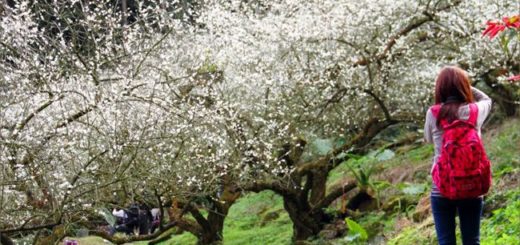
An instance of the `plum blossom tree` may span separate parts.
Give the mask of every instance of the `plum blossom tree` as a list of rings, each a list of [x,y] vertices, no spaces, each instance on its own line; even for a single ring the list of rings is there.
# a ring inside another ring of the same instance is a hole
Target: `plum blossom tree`
[[[219,168],[234,179],[241,189],[255,191],[272,190],[284,197],[285,206],[294,222],[295,239],[303,239],[316,234],[327,220],[322,210],[336,198],[355,187],[351,182],[325,193],[328,172],[344,160],[346,153],[362,153],[372,138],[383,129],[399,122],[420,121],[429,102],[429,91],[437,68],[443,64],[456,63],[463,65],[473,61],[473,52],[454,51],[474,44],[481,41],[479,20],[472,17],[478,9],[471,7],[471,3],[455,1],[420,2],[415,5],[403,2],[354,3],[292,2],[282,1],[269,4],[267,13],[252,11],[240,12],[240,5],[214,3],[201,17],[209,36],[198,36],[197,41],[205,48],[200,55],[209,58],[225,74],[218,86],[220,97],[217,101],[226,101],[227,109],[228,130],[219,134],[234,140],[222,142],[218,147],[228,146],[234,157],[221,162]],[[312,146],[324,138],[339,143],[323,155],[313,153]],[[497,47],[478,47],[484,53]],[[212,117],[212,125],[218,125],[220,121]],[[490,10],[496,3],[485,3]],[[363,6],[368,6],[369,11],[359,11]]]
[[[512,90],[495,78],[500,71],[517,69],[518,48],[504,56],[499,47],[481,40],[482,22],[517,10],[514,1],[461,1],[455,0],[411,1],[208,1],[196,5],[198,13],[178,20],[179,2],[162,1],[132,6],[133,11],[122,11],[109,0],[95,4],[84,1],[42,2],[21,1],[12,6],[3,4],[0,29],[1,78],[0,83],[0,160],[3,164],[0,174],[0,232],[7,234],[52,228],[57,225],[81,222],[96,209],[116,201],[120,204],[144,197],[143,192],[152,192],[158,206],[170,206],[170,222],[198,236],[199,243],[207,244],[222,240],[223,222],[231,206],[243,192],[271,190],[283,197],[284,205],[293,223],[294,240],[301,240],[317,234],[331,218],[324,211],[334,200],[358,187],[353,181],[327,191],[329,172],[353,155],[366,153],[375,135],[396,124],[420,122],[430,101],[435,73],[443,64],[456,63],[467,68],[476,82],[487,86],[503,100],[506,113],[515,113],[514,95],[506,96]]]
[[[167,17],[169,13],[163,10],[163,6],[141,6],[142,19],[147,20],[131,25],[120,25],[121,13],[113,11],[108,3],[93,4],[79,1],[53,3],[21,1],[11,6],[4,3],[1,21],[1,102],[1,149],[0,158],[2,162],[0,225],[2,232],[7,234],[52,228],[59,224],[77,222],[92,213],[93,207],[102,206],[111,200],[105,196],[122,185],[131,190],[139,184],[140,176],[136,171],[146,169],[140,154],[151,146],[149,131],[153,130],[160,117],[167,118],[149,101],[154,95],[154,77],[137,83],[142,65],[154,48],[176,28],[182,32],[182,23],[174,18],[167,22],[161,17]],[[42,25],[42,16],[50,16],[55,20]],[[160,37],[152,39],[146,35],[155,35]]]

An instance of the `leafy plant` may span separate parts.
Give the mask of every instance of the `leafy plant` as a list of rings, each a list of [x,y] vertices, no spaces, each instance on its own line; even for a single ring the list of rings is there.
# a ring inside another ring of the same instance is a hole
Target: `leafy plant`
[[[368,239],[368,235],[366,230],[360,225],[356,222],[346,217],[345,221],[348,228],[348,234],[345,239],[345,240],[350,241],[365,241]]]
[[[390,186],[390,183],[383,181],[376,181],[371,179],[372,174],[375,172],[376,168],[375,162],[380,161],[385,161],[394,158],[395,154],[392,150],[385,149],[371,152],[365,156],[361,156],[350,154],[350,160],[345,162],[344,163],[352,174],[356,180],[359,186],[363,190],[368,191],[368,189],[375,192],[378,206],[379,208],[380,191]]]
[[[405,183],[397,185],[403,194],[408,195],[416,196],[422,194],[426,191],[427,187],[426,184]]]
[[[490,218],[482,222],[482,244],[507,244],[516,245],[520,244],[520,237],[517,235],[520,234],[520,189],[519,189],[508,194],[514,201],[505,207],[500,209],[495,210]]]

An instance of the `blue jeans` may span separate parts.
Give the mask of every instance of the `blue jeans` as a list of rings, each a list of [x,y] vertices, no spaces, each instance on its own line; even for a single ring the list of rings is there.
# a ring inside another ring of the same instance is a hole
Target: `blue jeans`
[[[440,245],[456,245],[455,221],[456,211],[458,213],[463,244],[466,245],[471,245],[480,244],[480,222],[483,206],[483,199],[481,198],[457,200],[451,200],[443,197],[431,196],[431,204],[438,241]]]

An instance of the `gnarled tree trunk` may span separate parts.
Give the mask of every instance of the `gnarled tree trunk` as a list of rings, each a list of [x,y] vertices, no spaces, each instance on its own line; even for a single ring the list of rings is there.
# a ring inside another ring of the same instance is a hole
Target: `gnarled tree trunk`
[[[285,210],[288,212],[290,218],[293,223],[293,241],[305,240],[310,237],[318,235],[324,225],[330,223],[332,218],[325,214],[325,210],[333,201],[357,187],[356,183],[350,182],[337,187],[327,192],[327,179],[330,171],[341,163],[348,159],[348,155],[338,159],[336,156],[345,151],[354,154],[361,154],[366,152],[366,145],[380,132],[389,126],[397,123],[397,121],[390,119],[380,121],[376,119],[372,119],[360,133],[349,142],[344,145],[340,148],[335,150],[329,155],[313,161],[300,164],[291,172],[290,178],[274,181],[254,182],[249,185],[244,187],[245,190],[257,192],[265,190],[271,190],[282,196]],[[291,161],[296,163],[300,159],[291,159]]]
[[[191,203],[180,203],[179,205],[174,201],[169,213],[171,219],[175,221],[180,229],[187,231],[196,236],[198,240],[197,244],[205,245],[210,244],[217,244],[223,241],[223,232],[224,222],[231,207],[240,196],[241,193],[228,176],[223,176],[223,190],[221,195],[216,198],[212,197],[207,197],[206,200],[210,203],[210,207],[207,207],[209,212],[206,218],[200,213],[199,208]],[[190,220],[183,217],[185,212],[190,212],[195,221]]]

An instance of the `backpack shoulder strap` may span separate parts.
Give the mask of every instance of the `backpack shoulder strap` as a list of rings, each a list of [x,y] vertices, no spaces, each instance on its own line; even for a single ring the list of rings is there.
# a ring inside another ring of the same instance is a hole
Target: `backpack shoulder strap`
[[[478,111],[478,106],[474,103],[470,103],[469,106],[469,117],[467,121],[475,126],[477,125]]]
[[[437,120],[438,120],[438,116],[440,112],[442,105],[443,104],[436,104],[430,107],[432,114],[436,119]],[[444,120],[440,122],[441,127],[444,127],[446,123]]]
[[[437,104],[430,107],[431,112],[432,110],[432,115],[436,118],[437,118],[441,108],[441,104]]]

